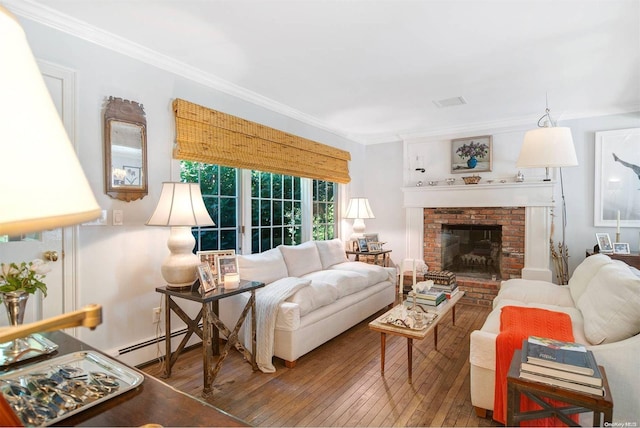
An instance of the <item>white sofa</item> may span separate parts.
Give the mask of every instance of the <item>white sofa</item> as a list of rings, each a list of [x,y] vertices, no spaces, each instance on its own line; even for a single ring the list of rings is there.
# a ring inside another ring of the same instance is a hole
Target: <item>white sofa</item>
[[[273,355],[284,360],[287,367],[293,367],[297,359],[380,310],[394,303],[397,273],[395,268],[387,268],[360,262],[349,261],[346,256],[343,242],[338,239],[324,241],[311,241],[295,246],[280,246],[262,253],[237,256],[241,279],[265,282],[267,288],[283,287],[295,284],[296,291],[279,304],[275,324]],[[248,292],[220,300],[220,317],[225,324],[231,326],[235,324],[248,298]],[[258,341],[262,335],[262,326],[258,324]],[[258,298],[263,289],[259,289],[256,294]]]
[[[545,281],[514,279],[502,282],[499,293],[493,302],[493,310],[487,318],[482,328],[471,333],[470,348],[471,401],[479,415],[486,414],[485,410],[493,411],[495,382],[496,338],[500,330],[500,309],[508,305],[535,307],[566,313],[571,317],[574,339],[592,350],[598,364],[605,368],[614,401],[613,422],[640,423],[640,365],[636,362],[640,353],[640,271],[603,254],[598,254],[586,258],[575,270],[567,286],[559,286]]]

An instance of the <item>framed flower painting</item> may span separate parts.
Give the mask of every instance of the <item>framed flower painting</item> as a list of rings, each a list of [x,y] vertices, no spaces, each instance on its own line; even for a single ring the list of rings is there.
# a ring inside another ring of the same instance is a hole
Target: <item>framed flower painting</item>
[[[488,172],[492,171],[492,136],[480,136],[476,137],[462,138],[452,140],[451,163],[451,173],[469,173]]]

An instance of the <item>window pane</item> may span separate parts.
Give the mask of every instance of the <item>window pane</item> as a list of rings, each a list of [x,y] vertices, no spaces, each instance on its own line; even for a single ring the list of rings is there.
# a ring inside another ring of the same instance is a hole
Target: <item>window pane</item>
[[[289,176],[285,176],[284,179],[284,190],[283,199],[291,199],[293,194],[293,178]]]
[[[219,168],[220,170],[220,195],[236,197],[237,187],[237,174],[238,170],[235,168],[225,167],[223,166]]]
[[[200,243],[199,250],[218,250],[218,238],[219,232],[216,230],[201,230],[199,234],[200,239]],[[235,242],[234,245],[232,248],[235,248]],[[198,230],[195,227],[194,230]],[[195,239],[198,239],[197,235]]]
[[[237,245],[237,230],[221,230],[220,233],[220,249],[236,249]]]
[[[261,200],[260,203],[260,225],[263,226],[270,226],[271,224],[271,205],[269,201],[270,200]]]
[[[252,171],[251,176],[251,194],[252,198],[256,198],[259,197],[260,193],[259,178],[260,173],[257,171]]]
[[[260,174],[260,197],[263,198],[271,198],[271,174],[262,172]]]
[[[282,184],[283,180],[283,176],[278,174],[275,174],[271,177],[273,178],[272,185],[272,197],[275,199],[282,199],[283,195],[283,186]]]
[[[235,227],[236,223],[236,198],[230,198],[226,197],[224,198],[220,198],[220,211],[219,222],[218,226],[222,228],[231,228]]]
[[[281,201],[274,201],[273,204],[273,225],[276,226],[281,226],[283,223],[283,212],[282,210],[283,206],[283,202]]]
[[[336,187],[336,183],[318,180],[314,180],[314,188],[318,191],[314,193],[312,233],[313,239],[319,240],[322,239],[333,239],[336,233],[336,229],[334,213],[335,205],[334,200]]]

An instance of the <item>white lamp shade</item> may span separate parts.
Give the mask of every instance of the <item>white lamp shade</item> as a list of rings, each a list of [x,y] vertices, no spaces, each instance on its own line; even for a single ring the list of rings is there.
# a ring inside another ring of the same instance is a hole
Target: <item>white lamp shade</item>
[[[153,226],[211,226],[215,225],[214,221],[210,217],[204,204],[200,189],[199,184],[193,183],[165,182],[162,189],[160,199],[154,212],[146,224]]]
[[[24,32],[15,18],[0,5],[0,54],[2,58],[0,70],[0,146],[3,160],[0,175],[2,205],[0,209],[0,235],[15,235],[67,226],[95,219],[100,216],[100,209],[74,151],[27,42]]]
[[[369,202],[367,198],[360,197],[356,197],[350,199],[344,218],[349,219],[366,219],[375,218],[375,217],[370,207]]]
[[[560,167],[577,166],[578,164],[571,132],[570,128],[564,127],[544,127],[528,131],[525,136],[519,157],[516,163],[517,167],[526,168],[543,168]]]

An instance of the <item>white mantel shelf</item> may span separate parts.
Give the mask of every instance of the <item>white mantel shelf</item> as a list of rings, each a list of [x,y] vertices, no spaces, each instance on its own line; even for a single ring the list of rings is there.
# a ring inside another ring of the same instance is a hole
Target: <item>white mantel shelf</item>
[[[439,208],[472,207],[553,207],[553,192],[555,181],[537,181],[535,182],[517,182],[458,185],[450,185],[446,184],[433,186],[426,185],[402,188],[404,199],[403,207],[408,208]]]

